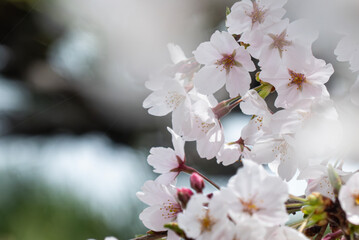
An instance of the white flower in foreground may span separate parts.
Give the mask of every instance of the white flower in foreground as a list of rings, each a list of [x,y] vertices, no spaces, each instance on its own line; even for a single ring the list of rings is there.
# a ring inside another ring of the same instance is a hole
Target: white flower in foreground
[[[324,84],[328,81],[334,70],[331,64],[326,64],[325,61],[312,57],[308,59],[288,61],[288,64],[281,67],[275,75],[270,71],[263,70],[260,75],[262,80],[271,84],[274,86],[278,94],[278,96],[275,102],[275,106],[278,107],[289,108],[302,99],[310,99],[319,98],[328,93]]]
[[[265,239],[276,240],[309,240],[307,237],[298,231],[292,228],[285,226],[281,226],[273,229],[272,230]]]
[[[176,194],[177,192],[175,187],[171,185],[164,185],[154,181],[147,181],[142,188],[141,187],[142,192],[137,192],[136,196],[143,202],[149,206],[148,208],[144,209],[141,213],[139,217],[140,219],[146,227],[154,231],[168,231],[164,228],[164,224],[175,221],[178,213],[182,212],[182,209],[176,198]],[[169,235],[173,235],[169,230]],[[178,237],[174,239],[180,239]]]
[[[273,226],[283,224],[288,220],[288,215],[284,204],[288,197],[288,186],[278,177],[268,175],[263,167],[249,160],[243,160],[243,167],[238,170],[237,174],[230,179],[226,188],[221,188],[220,195],[224,202],[222,211],[227,212],[234,221],[239,223],[248,218],[255,220],[266,226]]]
[[[359,225],[359,173],[355,173],[348,181],[346,184],[341,187],[339,194],[339,200],[342,208],[345,212],[347,217],[347,220],[353,224],[358,225]]]
[[[180,167],[184,164],[185,160],[184,145],[185,144],[184,140],[171,129],[167,128],[170,133],[171,133],[172,137],[172,141],[174,148],[174,150],[170,148],[158,147],[151,148],[150,153],[147,159],[149,165],[154,166],[154,172],[163,174],[158,177],[156,181],[164,184],[168,184],[174,181],[178,175],[180,171]]]
[[[249,72],[256,70],[254,63],[253,63],[249,54],[243,47],[238,44],[231,34],[227,32],[222,32],[216,31],[211,37],[210,41],[208,42],[201,43],[193,53],[198,63],[206,65],[194,75],[194,84],[198,91],[198,92],[209,95],[214,93],[220,89],[226,83],[226,89],[229,93],[231,98],[240,95],[244,95],[249,90],[251,79]]]
[[[350,70],[354,72],[358,71],[359,69],[359,38],[351,35],[347,35],[342,38],[339,42],[335,50],[334,51],[335,55],[337,55],[337,60],[343,62],[348,61],[350,64]]]
[[[264,226],[257,221],[253,219],[249,218],[235,224],[236,225],[232,224],[233,238],[235,240],[261,240],[265,239],[265,236],[267,231],[267,227]]]
[[[218,211],[218,209],[212,206],[217,204],[212,198],[211,202],[206,196],[200,194],[191,197],[190,201],[188,203],[186,208],[183,213],[178,214],[178,223],[180,228],[185,232],[187,237],[199,240],[222,239],[220,238],[216,238],[219,234],[217,233],[224,233],[225,227],[229,224],[229,220],[226,215],[226,213],[222,211]],[[205,207],[204,204],[208,204],[208,207]]]

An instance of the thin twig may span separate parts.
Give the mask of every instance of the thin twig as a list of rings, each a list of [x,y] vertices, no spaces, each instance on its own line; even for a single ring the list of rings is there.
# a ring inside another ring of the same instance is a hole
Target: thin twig
[[[167,236],[167,231],[163,231],[165,232],[155,232],[151,234],[146,234],[148,235],[137,237],[138,238],[129,239],[132,240],[153,240],[160,239]]]

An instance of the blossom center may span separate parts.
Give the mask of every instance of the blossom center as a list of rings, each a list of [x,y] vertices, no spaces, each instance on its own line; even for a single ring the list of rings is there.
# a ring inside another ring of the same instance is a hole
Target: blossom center
[[[215,123],[212,122],[210,123],[202,121],[200,117],[199,116],[195,116],[195,123],[197,126],[197,127],[202,133],[207,134],[209,131],[210,130],[215,126]]]
[[[201,231],[203,232],[207,231],[211,231],[212,227],[214,224],[214,222],[212,218],[211,218],[209,214],[209,210],[206,210],[206,212],[205,216],[201,219],[200,218],[201,226]]]
[[[253,200],[247,201],[243,201],[245,200],[240,199],[240,201],[243,207],[243,212],[245,212],[249,214],[250,215],[254,215],[252,214],[256,212],[260,209],[253,203]]]
[[[260,24],[264,22],[266,11],[267,13],[267,9],[266,9],[259,7],[256,1],[252,1],[253,7],[253,11],[250,13],[248,14],[247,12],[247,16],[249,16],[252,20],[252,29],[255,23],[259,23]]]
[[[180,205],[176,203],[170,202],[170,200],[168,200],[168,202],[163,203],[163,207],[160,208],[161,211],[164,211],[164,213],[162,213],[162,217],[166,219],[171,219],[177,216],[178,213],[182,211],[181,207]]]
[[[355,203],[356,207],[357,206],[359,205],[359,193],[355,193],[357,194],[353,194],[354,199]]]
[[[282,58],[283,51],[286,51],[285,47],[292,45],[292,42],[287,40],[286,41],[287,33],[286,35],[286,30],[285,30],[279,34],[275,35],[276,34],[268,34],[269,36],[273,41],[271,45],[270,46],[271,49],[278,49],[280,57]]]
[[[236,65],[240,65],[239,63],[235,61],[235,59],[236,51],[234,50],[232,54],[222,54],[223,58],[219,60],[217,60],[216,64],[223,67],[227,72],[228,73],[232,67]]]
[[[288,83],[288,86],[295,85],[297,85],[297,90],[299,90],[301,91],[303,86],[301,85],[307,81],[305,75],[301,73],[297,73],[289,69],[288,70],[290,76],[290,80],[289,78],[290,83]]]
[[[168,91],[167,95],[165,97],[165,103],[166,103],[168,107],[175,109],[182,103],[185,98],[186,97],[182,95],[175,91]]]

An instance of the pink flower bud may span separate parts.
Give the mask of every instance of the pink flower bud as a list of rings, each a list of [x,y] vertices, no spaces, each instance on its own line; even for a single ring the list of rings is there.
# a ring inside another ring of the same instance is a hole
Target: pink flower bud
[[[191,187],[198,193],[202,193],[202,191],[205,186],[203,178],[198,174],[196,173],[192,173],[191,177],[190,178]]]
[[[183,207],[184,208],[185,208],[188,202],[193,194],[193,193],[190,189],[186,188],[178,188],[177,191],[177,195],[178,199],[182,205]]]

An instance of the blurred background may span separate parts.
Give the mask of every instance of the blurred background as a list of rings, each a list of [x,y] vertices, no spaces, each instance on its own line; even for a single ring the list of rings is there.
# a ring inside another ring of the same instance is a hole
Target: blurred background
[[[170,122],[169,116],[160,118],[151,116],[142,107],[142,102],[149,93],[144,86],[149,74],[160,70],[170,59],[165,45],[170,42],[180,45],[188,57],[201,42],[206,41],[216,29],[224,29],[225,9],[236,1],[228,0],[165,0],[0,0],[0,236],[0,240],[74,240],[91,238],[101,240],[106,236],[114,236],[120,239],[128,239],[147,231],[137,217],[145,206],[137,200],[135,195],[145,181],[156,177],[146,162],[149,149],[154,146],[171,146],[170,136],[166,129]],[[328,86],[334,98],[340,99],[345,106],[349,87],[355,79],[355,75],[350,73],[346,63],[337,63],[333,51],[341,36],[332,30],[333,9],[337,8],[333,1],[316,1],[299,1],[289,0],[287,16],[293,20],[303,16],[312,17],[322,31],[319,39],[314,46],[316,56],[334,64],[336,72]],[[196,154],[194,144],[189,142],[186,146],[189,164],[196,167],[223,185],[239,166],[223,167],[212,161],[201,160]],[[241,128],[249,120],[238,111],[223,120],[227,139],[239,137]],[[303,194],[303,184],[293,187],[293,194]],[[337,17],[343,17],[351,6],[346,5]],[[188,185],[186,176],[181,176],[180,184]],[[219,93],[219,98],[226,96]]]

